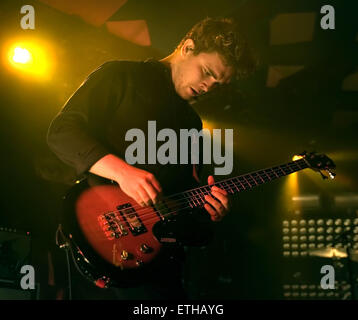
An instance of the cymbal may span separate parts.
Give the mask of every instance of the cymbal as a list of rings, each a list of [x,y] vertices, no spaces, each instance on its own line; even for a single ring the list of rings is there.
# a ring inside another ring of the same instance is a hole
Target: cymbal
[[[329,258],[336,257],[345,258],[349,255],[347,255],[347,250],[345,249],[339,249],[331,247],[325,247],[327,248],[313,249],[312,249],[308,251],[309,255],[314,256]]]
[[[344,258],[348,257],[347,250],[348,249],[342,248],[338,249],[333,247],[325,247],[327,248],[313,249],[309,250],[308,252],[310,256],[315,256],[327,258],[331,258],[335,257]],[[358,250],[351,250],[350,252],[351,260],[357,262],[358,262]]]

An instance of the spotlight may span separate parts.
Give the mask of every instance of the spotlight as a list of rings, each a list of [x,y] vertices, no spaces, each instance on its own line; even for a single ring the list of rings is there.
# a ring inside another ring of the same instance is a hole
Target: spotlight
[[[292,157],[292,161],[296,161],[302,159],[303,157],[304,156],[296,155]]]
[[[30,80],[35,78],[42,79],[49,79],[52,73],[53,65],[52,51],[49,45],[46,44],[41,41],[31,40],[33,41],[18,41],[10,43],[10,41],[6,44],[5,44],[4,48],[6,51],[7,60],[6,66],[18,71],[25,77],[29,77]]]
[[[18,47],[17,46],[14,50],[14,54],[12,58],[12,60],[16,63],[26,64],[27,63],[32,59],[31,53],[26,49]]]

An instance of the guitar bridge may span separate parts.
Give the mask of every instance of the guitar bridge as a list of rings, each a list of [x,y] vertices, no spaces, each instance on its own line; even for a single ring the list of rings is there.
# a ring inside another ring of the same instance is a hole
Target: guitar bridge
[[[128,234],[128,232],[123,224],[120,219],[117,212],[110,212],[99,216],[98,219],[104,231],[108,238],[112,239],[117,238],[117,239]]]

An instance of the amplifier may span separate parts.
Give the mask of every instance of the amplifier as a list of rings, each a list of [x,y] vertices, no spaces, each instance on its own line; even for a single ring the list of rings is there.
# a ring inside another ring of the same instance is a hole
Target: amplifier
[[[5,289],[12,290],[21,289],[20,284],[21,278],[25,275],[20,272],[22,266],[31,264],[31,236],[29,232],[19,230],[12,228],[0,226],[0,290],[0,298],[2,298],[2,293]]]
[[[32,291],[35,291],[33,290],[26,290],[10,288],[0,287],[0,300],[35,300],[36,298],[36,293]]]

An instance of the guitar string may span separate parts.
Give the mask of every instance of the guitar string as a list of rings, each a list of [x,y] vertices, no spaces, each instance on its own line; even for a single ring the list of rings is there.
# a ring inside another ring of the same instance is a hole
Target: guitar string
[[[155,224],[161,220],[173,214],[173,213],[177,213],[181,211],[189,209],[194,209],[190,206],[176,206],[179,207],[174,210],[171,208],[172,211],[163,214],[162,213],[160,218],[155,212],[159,210],[154,210],[150,208],[146,208],[141,211],[149,210],[151,210],[146,213],[143,213],[140,217],[141,222],[144,223],[145,221],[145,227],[149,227]],[[204,207],[205,203],[203,203],[198,206],[195,207],[199,209]],[[143,216],[147,216],[146,219],[142,219]],[[258,184],[254,185],[258,187]],[[245,189],[244,189],[240,191],[247,190]]]
[[[211,195],[211,192],[207,191],[201,192],[201,193],[181,199],[181,201],[174,201],[174,206],[169,209],[174,211],[169,212],[171,213],[183,210],[189,208],[194,208],[190,206],[182,207],[183,202],[184,204],[188,203],[184,200],[190,199],[192,200],[194,207],[198,207],[197,203],[199,203],[199,206],[202,205],[203,197],[201,196]],[[158,213],[162,216],[164,215],[160,212],[165,209],[159,209],[151,207],[139,207],[139,209],[135,210],[140,217],[142,222],[146,222],[146,216],[148,215],[152,216],[154,214]],[[238,192],[254,186],[256,186],[259,184],[251,185],[245,187],[241,184],[243,189],[241,190],[233,183],[230,184],[226,183],[226,187],[221,188],[230,193],[226,188],[230,189],[232,190],[236,188]],[[108,212],[105,214],[110,214],[120,212],[120,210],[116,210],[114,211]],[[139,206],[132,206],[133,210],[134,209]],[[181,208],[178,211],[177,208]],[[230,187],[234,186],[235,188]]]
[[[161,220],[161,217],[158,217],[154,211],[148,208],[147,208],[142,211],[146,210],[150,210],[152,211],[145,214],[142,214],[141,217],[145,216],[146,215],[150,215],[152,216],[145,219],[147,220],[141,220],[143,223],[144,221],[146,222],[146,226],[150,226],[155,224],[156,223]],[[172,211],[161,215],[162,217],[163,218],[164,218],[171,215],[171,214],[191,208],[193,208],[191,206],[188,206],[184,207],[179,207],[179,209],[176,209]],[[202,207],[206,204],[204,203],[202,204],[201,204],[196,208],[204,208]],[[294,171],[290,173],[297,172],[298,171]],[[242,191],[246,190],[247,189],[243,189]],[[258,186],[258,184],[254,185],[257,186]]]
[[[181,202],[177,201],[175,203],[176,207],[170,208],[171,211],[167,213],[163,214],[158,209],[150,207],[145,208],[139,207],[142,209],[136,210],[136,214],[140,214],[140,218],[142,222],[147,222],[152,219],[155,218],[157,222],[159,217],[155,214],[158,213],[163,217],[164,217],[171,214],[175,212],[177,212],[191,208],[192,210],[195,206],[197,208],[201,208],[206,204],[200,202],[204,200],[201,196],[204,195],[208,195],[212,193],[208,192],[204,192],[200,194],[193,197],[187,197],[189,198],[193,198],[199,202],[199,206],[195,203],[194,207],[191,206],[187,206],[183,207]],[[246,188],[241,184],[243,188],[241,191],[234,183],[231,183],[231,185],[227,184],[223,189],[230,193],[230,191],[228,191],[224,188],[230,187],[229,188],[232,192],[232,194],[235,193],[231,187],[230,186],[235,186],[238,192],[246,190],[247,186]],[[260,183],[256,183],[255,180],[251,178],[255,183],[253,186],[249,185],[250,188],[260,185]],[[107,213],[107,214],[119,212],[119,210],[116,211],[108,212]],[[145,218],[143,217],[151,215],[150,216],[152,217]],[[277,176],[273,178],[279,178],[279,176]],[[297,172],[295,171],[294,171],[290,173]],[[264,179],[262,182],[265,183]],[[287,173],[284,174],[287,175]],[[149,212],[144,212],[147,211]],[[155,215],[154,217],[152,216]]]
[[[220,188],[228,192],[227,188],[231,191],[236,188],[238,192],[255,187],[256,186],[260,185],[260,183],[257,183],[252,177],[248,177],[249,181],[243,176],[242,177],[246,180],[241,182],[236,178],[231,178],[215,183],[212,185],[208,185],[201,187],[193,189],[191,190],[196,190],[202,188],[207,188],[207,187],[211,188],[212,186],[220,184],[228,180],[232,180],[234,179],[238,180],[241,185],[243,189],[238,188],[234,181],[229,183],[231,184],[226,183],[226,186]],[[181,199],[175,199],[175,203],[178,207],[182,204],[186,202],[187,199],[191,199],[195,200],[200,203],[202,199],[202,195],[208,195],[212,193],[205,190],[204,192],[200,191],[201,193],[197,194],[193,196],[193,195],[186,196]],[[266,174],[269,179],[268,183],[270,181],[273,179],[281,177],[275,173],[280,171],[284,174],[283,176],[290,174],[297,171],[297,169],[289,173],[284,172],[281,168],[276,169],[276,172],[273,169],[272,171],[275,175],[275,177],[270,177]],[[144,208],[139,205],[135,205],[131,207],[138,213],[138,214],[148,209],[153,210],[152,208],[146,207]],[[101,215],[115,213],[117,213],[121,210],[115,210],[113,211],[105,212],[102,214],[98,214]],[[175,195],[169,196],[162,200],[166,200]],[[160,214],[160,210],[156,209],[155,210]],[[197,202],[193,201],[195,206]],[[145,214],[142,214],[141,217],[145,216]],[[247,184],[245,188],[244,184]],[[264,184],[265,181],[262,179]],[[180,192],[176,194],[181,194]],[[189,191],[184,192],[188,193]]]
[[[278,171],[284,172],[284,175],[288,175],[280,168],[284,166],[288,167],[292,166],[296,166],[299,168],[297,169],[293,169],[296,170],[289,173],[288,174],[298,171],[307,167],[306,161],[303,159],[301,159],[294,161],[281,165],[260,170],[255,171],[250,173],[235,177],[225,179],[217,182],[212,185],[214,185],[225,182],[229,180],[237,179],[241,177],[248,176],[250,176],[256,173],[263,172],[264,172],[267,177],[267,175],[265,171],[271,170],[275,174],[275,170]],[[186,192],[179,192],[175,194],[173,194],[167,197],[172,197],[183,193],[193,191],[204,187],[208,187],[210,185],[206,185],[206,186],[199,187],[185,191]],[[300,167],[299,162],[305,167],[302,168]],[[275,176],[279,179],[279,176]],[[277,169],[273,170],[274,168],[278,168]],[[249,178],[253,179],[252,177]]]

